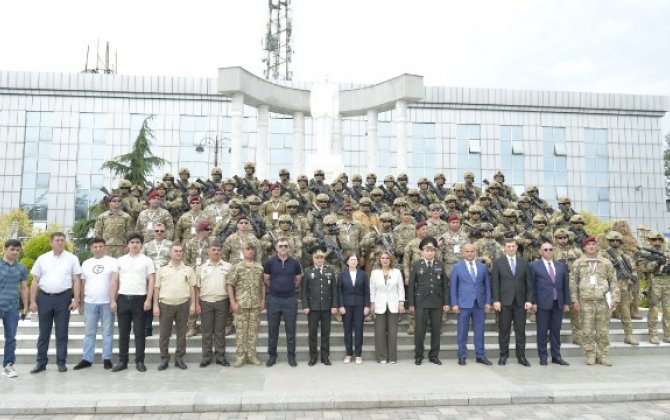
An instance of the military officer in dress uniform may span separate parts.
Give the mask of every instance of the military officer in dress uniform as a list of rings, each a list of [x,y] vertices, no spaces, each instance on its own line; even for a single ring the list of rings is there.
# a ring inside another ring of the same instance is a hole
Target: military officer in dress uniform
[[[320,350],[321,362],[326,365],[331,365],[329,358],[329,344],[331,324],[331,314],[337,314],[337,300],[336,273],[335,269],[324,264],[326,252],[324,248],[318,248],[312,255],[314,265],[305,269],[302,284],[302,301],[303,311],[308,318],[308,337],[310,357],[307,365],[312,366],[316,364],[318,355],[317,346],[317,339],[319,324],[321,332],[321,343]]]
[[[414,337],[415,355],[415,365],[421,365],[424,355],[424,342],[429,320],[431,325],[431,347],[429,353],[429,362],[439,365],[443,364],[439,359],[442,316],[449,311],[450,302],[448,274],[444,263],[435,259],[437,247],[436,238],[428,237],[423,239],[419,245],[421,252],[421,259],[413,263],[409,277],[409,311],[416,314],[416,329]]]

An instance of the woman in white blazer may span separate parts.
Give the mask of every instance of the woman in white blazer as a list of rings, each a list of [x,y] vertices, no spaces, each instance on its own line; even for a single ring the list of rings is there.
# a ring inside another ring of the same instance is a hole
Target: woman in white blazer
[[[377,268],[372,271],[370,279],[370,297],[371,309],[375,314],[375,349],[377,361],[383,364],[389,362],[394,364],[397,360],[397,340],[399,317],[404,311],[404,283],[400,270],[394,267],[394,259],[391,253],[385,251],[380,253],[376,264]]]

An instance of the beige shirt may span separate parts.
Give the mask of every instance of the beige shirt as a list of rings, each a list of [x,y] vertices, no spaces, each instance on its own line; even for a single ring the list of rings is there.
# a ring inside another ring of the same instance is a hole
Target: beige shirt
[[[196,280],[193,268],[182,263],[176,266],[171,261],[166,265],[158,268],[155,284],[155,288],[159,289],[159,302],[170,305],[179,305],[189,300],[190,296],[190,288],[196,286]]]
[[[232,266],[230,263],[220,260],[215,264],[208,260],[197,268],[197,282],[196,287],[200,288],[200,299],[207,302],[217,302],[228,298],[227,287],[228,275]]]

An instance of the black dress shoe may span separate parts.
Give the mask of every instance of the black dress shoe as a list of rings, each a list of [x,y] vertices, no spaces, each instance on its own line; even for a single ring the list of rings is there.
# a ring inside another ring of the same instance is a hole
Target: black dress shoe
[[[564,366],[569,366],[569,363],[565,361],[561,358],[560,357],[558,358],[552,358],[552,363]]]
[[[146,372],[147,369],[144,363],[145,362],[139,361],[137,362],[136,363],[136,370],[140,372]]]
[[[65,364],[59,364],[58,367],[58,371],[61,373],[67,372],[68,369],[67,368]]]
[[[314,366],[317,362],[317,358],[315,357],[312,358],[311,357],[308,363],[308,366]]]
[[[271,367],[276,364],[276,356],[271,356],[266,362],[266,367]]]
[[[540,365],[545,366],[547,365],[547,358],[545,357],[541,357],[540,360]]]
[[[118,364],[114,366],[111,370],[113,372],[118,372],[124,370],[126,370],[128,366],[127,363],[128,362],[119,362]]]
[[[422,364],[422,360],[424,359],[420,358],[415,358],[415,365],[417,365],[417,366]]]
[[[332,364],[327,356],[326,358],[322,358],[321,361],[322,364],[330,366]]]
[[[226,367],[229,367],[230,365],[229,361],[224,357],[222,358],[217,358],[216,360],[216,364]]]
[[[295,367],[297,366],[297,362],[295,358],[296,357],[288,357],[288,363],[291,367]]]
[[[199,365],[199,367],[203,368],[209,366],[211,364],[211,360],[202,359]]]
[[[187,365],[180,359],[176,359],[175,362],[175,367],[176,367],[182,370],[186,370],[187,369]]]
[[[481,358],[476,358],[476,362],[482,364],[489,366],[492,365],[492,361],[491,363],[486,357],[479,357]]]
[[[163,371],[167,369],[169,365],[168,361],[163,361],[157,366],[157,370],[159,371]]]
[[[506,356],[505,356],[501,356],[498,361],[498,365],[504,366],[505,364],[506,366],[507,358]]]
[[[458,360],[458,364],[462,366],[465,366],[466,364],[466,358],[462,357],[464,358],[459,358]]]
[[[522,356],[517,358],[519,364],[524,365],[522,366],[530,367],[530,363],[529,362],[526,358],[527,357]]]
[[[439,359],[438,357],[429,357],[429,361],[434,364],[438,365],[442,365],[442,363]]]
[[[145,329],[145,337],[149,337],[153,335],[153,330],[151,329]]]
[[[112,369],[113,365],[111,360],[109,359],[104,359],[103,361],[103,365],[105,370],[109,370]]]
[[[30,372],[31,374],[35,374],[43,371],[46,370],[46,365],[37,364]]]
[[[92,365],[89,361],[85,360],[82,360],[72,368],[75,370],[78,370],[86,368],[93,366]]]

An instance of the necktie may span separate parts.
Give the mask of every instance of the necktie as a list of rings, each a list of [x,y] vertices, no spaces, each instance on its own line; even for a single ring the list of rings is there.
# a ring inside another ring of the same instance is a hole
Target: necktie
[[[553,284],[555,285],[555,271],[553,265],[553,264],[550,260],[548,263],[548,272]],[[553,300],[557,300],[558,297],[556,288],[554,286],[553,291]]]
[[[510,258],[510,264],[511,270],[513,274],[514,275],[515,275],[516,267],[515,258]]]
[[[469,264],[469,270],[472,280],[475,281],[476,277],[475,269],[474,264],[475,263],[471,262]]]
[[[427,267],[429,271],[432,269],[432,262],[429,261],[427,264]]]

